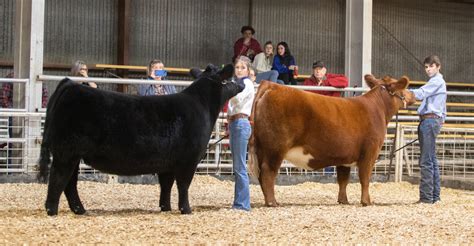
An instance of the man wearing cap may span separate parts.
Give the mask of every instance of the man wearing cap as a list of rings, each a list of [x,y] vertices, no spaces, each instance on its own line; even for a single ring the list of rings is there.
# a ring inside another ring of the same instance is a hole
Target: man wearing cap
[[[235,42],[234,47],[234,55],[232,60],[235,61],[236,58],[240,56],[246,56],[250,58],[252,62],[254,58],[257,54],[263,52],[261,46],[257,40],[253,38],[254,33],[255,35],[255,30],[250,26],[243,26],[241,29],[242,37]]]
[[[317,61],[312,64],[313,72],[312,76],[304,81],[304,86],[330,86],[338,88],[344,88],[348,86],[348,80],[346,76],[341,74],[332,74],[326,73],[327,69],[325,65],[322,61]],[[309,92],[315,93],[328,96],[340,97],[342,93],[335,91],[320,91],[310,90]],[[334,167],[330,166],[323,169],[326,175],[330,175],[334,174]]]
[[[313,63],[313,72],[312,76],[304,81],[304,86],[329,86],[339,88],[344,88],[348,86],[348,80],[346,76],[342,74],[333,74],[327,73],[327,69],[325,65],[322,61],[318,61]],[[311,92],[323,95],[339,97],[341,96],[341,93],[336,91],[319,91],[311,90]]]

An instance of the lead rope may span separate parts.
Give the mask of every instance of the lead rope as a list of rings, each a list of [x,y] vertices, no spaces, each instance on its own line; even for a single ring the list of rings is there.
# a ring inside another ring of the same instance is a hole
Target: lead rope
[[[390,179],[391,171],[392,161],[393,163],[393,158],[396,152],[397,152],[418,141],[418,138],[413,140],[401,147],[395,150],[396,139],[397,135],[398,123],[398,114],[397,112],[396,119],[396,131],[394,137],[393,147],[390,156],[390,160],[388,174],[388,182]]]
[[[393,142],[393,144],[390,155],[390,159],[388,172],[388,176],[387,180],[390,181],[391,171],[393,160],[393,158],[395,154],[395,149],[397,137],[398,127],[398,113],[397,111],[396,118],[396,124],[394,137]]]

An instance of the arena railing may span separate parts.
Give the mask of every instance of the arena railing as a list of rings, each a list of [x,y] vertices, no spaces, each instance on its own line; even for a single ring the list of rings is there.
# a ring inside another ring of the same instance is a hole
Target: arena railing
[[[206,156],[198,166],[198,172],[205,173],[232,173],[232,165],[230,152],[227,148],[229,143],[226,139],[210,148]],[[68,77],[76,81],[91,81],[99,83],[126,84],[170,84],[182,86],[187,86],[193,82],[189,81],[154,81],[138,79],[87,78],[78,77]],[[36,169],[37,156],[30,156],[27,154],[35,151],[23,151],[19,163],[25,163],[13,169],[0,164],[0,172],[34,172]],[[377,164],[374,168],[374,173],[379,173],[386,174],[388,171],[388,156],[393,144],[393,134],[388,134],[381,152],[379,160]],[[15,112],[7,112],[1,109],[0,117],[18,117],[26,121],[41,119],[41,126],[44,121],[44,112],[37,113]],[[18,150],[30,148],[27,142],[32,141],[41,142],[41,134],[34,136],[25,136],[21,138],[0,138],[0,142],[18,142]],[[214,132],[210,141],[210,146],[224,135],[226,121],[224,112],[217,121]],[[325,170],[315,171],[311,171],[299,170],[289,163],[283,163],[281,173],[292,174],[300,174],[317,175],[324,174]],[[308,90],[325,90],[355,92],[365,92],[369,88],[348,88],[340,89],[329,87],[324,87],[292,86],[296,88]],[[65,76],[58,76],[40,75],[37,80],[44,81],[61,81]],[[470,122],[474,120],[474,117],[452,117],[448,116],[447,122]],[[474,96],[474,93],[449,91],[448,95]],[[400,116],[398,119],[408,121],[418,121],[418,116]],[[98,172],[84,165],[81,165],[81,172]],[[415,122],[404,122],[406,124],[418,124]],[[394,129],[394,123],[390,123],[389,127]],[[20,125],[13,127],[24,127],[26,124]],[[9,82],[13,82],[12,79],[5,79]],[[398,163],[394,165],[395,169],[400,164]],[[24,129],[25,132],[29,130]],[[335,173],[328,173],[332,175]],[[447,123],[446,126],[451,123]]]
[[[95,63],[94,68],[98,69],[111,70],[111,69],[118,70],[135,70],[142,71],[146,70],[146,66],[125,65],[103,64],[96,64]],[[164,69],[171,73],[180,74],[186,75],[189,74],[190,68],[165,67]],[[450,87],[474,87],[474,83],[452,82],[447,82],[447,86]],[[311,75],[300,74],[295,78],[298,80],[303,80],[310,77]],[[426,84],[426,81],[410,81],[411,85],[422,85]]]
[[[19,83],[24,84],[28,83],[29,79],[10,78],[9,78],[0,78],[0,83]],[[22,112],[27,112],[26,103],[23,103],[24,106],[20,108],[2,108],[2,111]],[[25,92],[26,90],[26,85],[24,88]]]

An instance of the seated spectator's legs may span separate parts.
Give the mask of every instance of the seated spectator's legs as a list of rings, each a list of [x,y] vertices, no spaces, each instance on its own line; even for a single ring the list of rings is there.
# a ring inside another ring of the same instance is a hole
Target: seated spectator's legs
[[[291,72],[289,75],[289,84],[292,85],[297,85],[297,82],[295,78],[294,79],[293,71],[289,71]]]
[[[284,74],[279,74],[278,79],[283,81],[285,85],[289,84],[289,82],[290,78],[288,73],[282,73]]]
[[[324,168],[324,173],[326,176],[330,176],[335,175],[335,170],[334,166],[329,166]]]
[[[278,74],[279,73],[275,70],[270,70],[270,71],[259,73],[256,76],[256,83],[259,84],[261,80],[268,80],[273,82],[277,82]]]

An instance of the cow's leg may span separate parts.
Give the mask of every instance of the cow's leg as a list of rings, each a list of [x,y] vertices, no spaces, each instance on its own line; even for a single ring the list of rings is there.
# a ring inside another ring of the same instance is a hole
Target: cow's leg
[[[347,197],[346,188],[349,182],[351,168],[349,167],[342,166],[338,166],[336,167],[337,171],[337,180],[339,187],[338,199],[338,203],[343,204],[349,204]]]
[[[170,199],[172,187],[175,179],[174,174],[171,172],[167,173],[161,173],[158,175],[159,179],[160,187],[161,188],[159,205],[161,209],[161,211],[171,211],[171,204]]]
[[[79,168],[79,164],[80,160],[79,160],[77,161],[76,162],[76,167],[64,191],[70,208],[75,214],[83,215],[86,212],[80,199],[78,194],[77,185]]]
[[[277,165],[277,167],[273,168],[270,166],[270,162],[266,161],[262,162],[261,168],[259,176],[259,180],[264,195],[265,203],[266,206],[273,207],[279,206],[279,205],[275,198],[274,185],[275,187],[275,181],[278,174],[278,170],[281,164],[282,160],[282,159],[272,162],[273,163]]]
[[[177,173],[176,174],[176,178],[178,190],[179,197],[178,204],[179,210],[180,210],[182,214],[191,214],[191,209],[189,203],[188,194],[188,190],[193,178],[194,173],[195,169],[191,169],[193,170],[183,170]]]
[[[374,163],[375,159],[374,160],[370,159],[369,161],[362,162],[358,167],[358,171],[361,187],[361,204],[364,206],[372,205],[371,204],[369,193],[369,182],[371,177],[372,169],[373,165],[371,164]]]
[[[68,184],[75,169],[75,165],[69,161],[64,161],[59,158],[54,158],[53,156],[53,161],[51,167],[48,187],[47,198],[45,203],[45,207],[48,215],[52,216],[57,215],[60,196],[65,189],[66,185]]]

